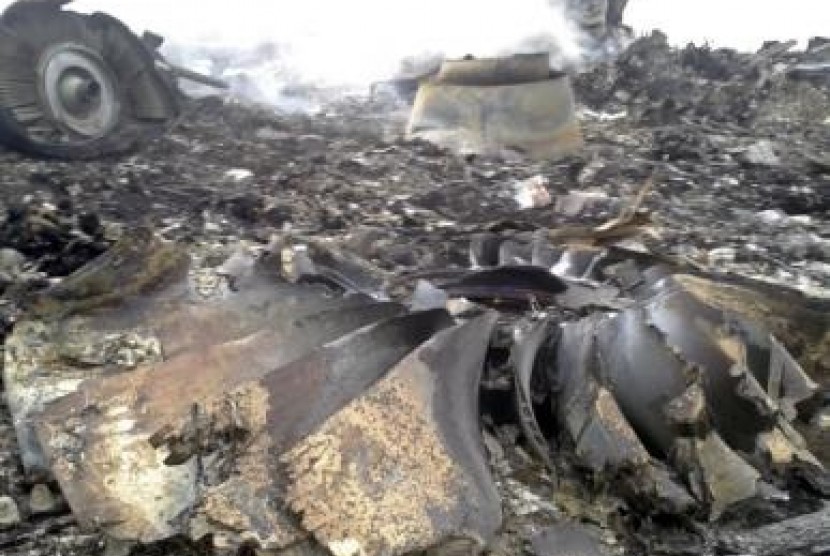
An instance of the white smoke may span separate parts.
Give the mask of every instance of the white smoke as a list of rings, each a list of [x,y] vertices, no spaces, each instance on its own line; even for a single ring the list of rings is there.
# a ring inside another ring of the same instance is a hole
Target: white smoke
[[[421,0],[406,2],[395,0],[204,0],[79,0],[68,8],[83,11],[103,10],[125,21],[135,31],[152,30],[168,38],[165,53],[172,61],[231,81],[237,93],[258,101],[283,103],[285,86],[300,84],[346,89],[366,88],[374,82],[392,79],[402,70],[402,60],[435,60],[438,56],[458,57],[470,54],[480,57],[537,51],[541,45],[555,53],[557,63],[579,57],[577,33],[566,22],[558,2],[549,0]]]

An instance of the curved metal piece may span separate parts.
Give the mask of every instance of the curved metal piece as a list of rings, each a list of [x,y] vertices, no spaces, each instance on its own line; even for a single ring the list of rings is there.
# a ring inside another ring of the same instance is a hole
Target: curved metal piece
[[[527,325],[516,341],[511,352],[511,361],[514,371],[514,383],[516,407],[519,418],[519,423],[526,438],[533,451],[547,466],[552,472],[556,471],[551,454],[551,448],[540,427],[534,411],[532,388],[533,373],[537,368],[537,360],[540,351],[545,344],[556,343],[560,331],[552,331],[552,323],[546,319]]]
[[[432,78],[432,82],[448,85],[483,86],[510,85],[543,81],[551,77],[550,58],[549,53],[532,53],[499,58],[468,58],[456,60],[444,60],[437,75]]]
[[[272,459],[368,387],[413,348],[451,322],[443,311],[397,317],[401,306],[371,303],[349,309],[338,309],[276,323],[242,339],[187,351],[163,363],[139,368],[127,374],[85,383],[79,392],[52,405],[42,417],[38,433],[66,497],[80,522],[89,526],[108,521],[107,533],[119,539],[152,542],[187,532],[188,524],[175,518],[199,504],[213,522],[226,523],[230,516],[259,510],[249,504],[258,499],[273,499],[284,486],[278,475],[262,476],[257,470],[275,463]],[[241,499],[216,496],[227,491],[228,480],[241,493],[241,481],[257,488],[254,498]],[[273,534],[258,518],[254,513],[249,532],[264,540]],[[197,497],[196,492],[202,481],[215,487]],[[198,471],[200,457],[213,461],[211,467]],[[141,411],[132,411],[132,400],[141,400]],[[280,522],[279,513],[270,514],[269,524]],[[228,477],[222,469],[237,469],[236,477]],[[82,461],[69,465],[81,450]],[[130,494],[141,484],[141,496]],[[126,414],[130,427],[120,427]],[[63,443],[68,434],[78,442]],[[254,441],[268,443],[264,451]]]
[[[292,509],[302,516],[302,525],[335,554],[405,554],[427,549],[453,538],[471,539],[482,547],[493,538],[502,521],[501,504],[488,464],[479,422],[478,395],[484,358],[497,315],[491,313],[437,335],[400,362],[385,377],[283,456],[291,481],[286,497]]]
[[[563,281],[541,268],[530,266],[503,266],[469,273],[457,279],[434,282],[436,286],[452,297],[463,297],[482,300],[526,302],[537,301],[541,303],[552,303],[556,296],[567,290],[567,286]]]

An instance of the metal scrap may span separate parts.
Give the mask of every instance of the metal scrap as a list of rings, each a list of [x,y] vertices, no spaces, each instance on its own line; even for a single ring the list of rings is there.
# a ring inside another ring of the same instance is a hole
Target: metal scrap
[[[258,261],[237,255],[219,268],[220,276],[235,278],[205,291],[175,247],[138,233],[46,295],[11,340],[5,366],[10,391],[37,403],[15,404],[21,435],[30,445],[29,469],[54,476],[80,524],[122,541],[148,543],[183,534],[195,538],[211,533],[218,547],[240,547],[252,543],[263,549],[283,549],[313,536],[336,553],[399,554],[464,536],[485,545],[500,524],[499,500],[486,461],[478,420],[478,383],[496,314],[492,313],[458,327],[444,310],[404,313],[403,306],[358,294],[344,295],[320,286],[285,283],[271,256]],[[345,482],[363,493],[341,490],[342,504],[358,504],[366,520],[361,530],[356,516],[344,511],[322,517],[311,491],[326,487],[331,505],[338,501],[326,476],[342,472]],[[324,448],[341,450],[342,468],[320,468],[325,460],[307,459]],[[136,332],[151,340],[149,355],[137,354]],[[364,472],[389,483],[385,490],[363,482]],[[427,476],[436,480],[433,490],[423,489]],[[39,346],[58,346],[57,358]],[[119,346],[126,341],[132,350],[128,358]],[[118,287],[110,281],[121,273],[125,281]],[[137,267],[148,271],[123,276]],[[400,444],[402,433],[411,444]]]
[[[472,538],[484,548],[501,524],[500,501],[488,467],[478,423],[478,389],[484,357],[496,315],[492,313],[440,334],[404,359],[389,374],[283,456],[292,483],[286,496],[292,509],[302,515],[302,524],[337,556],[368,554],[401,554],[428,548],[450,538]],[[340,517],[350,515],[345,523]]]

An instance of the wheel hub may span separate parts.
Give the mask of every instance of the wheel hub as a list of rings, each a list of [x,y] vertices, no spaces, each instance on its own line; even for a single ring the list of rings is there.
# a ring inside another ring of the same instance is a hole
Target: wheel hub
[[[61,44],[51,48],[44,55],[39,66],[40,82],[45,103],[52,118],[67,131],[87,139],[96,139],[104,136],[117,125],[120,113],[120,105],[115,85],[115,78],[101,57],[91,49],[73,44]]]

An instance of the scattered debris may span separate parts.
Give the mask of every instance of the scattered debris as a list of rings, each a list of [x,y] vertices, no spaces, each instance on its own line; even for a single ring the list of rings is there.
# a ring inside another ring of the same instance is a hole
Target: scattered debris
[[[780,556],[796,554],[816,554],[827,550],[830,545],[830,531],[827,526],[830,515],[830,509],[825,508],[820,511],[793,518],[750,531],[722,535],[720,542],[721,547],[733,554],[752,554],[758,556]]]
[[[774,43],[752,55],[695,47],[675,51],[658,33],[638,40],[617,60],[573,77],[575,96],[597,114],[579,125],[586,140],[571,156],[530,159],[507,147],[466,158],[417,138],[403,139],[402,105],[388,99],[338,99],[321,116],[285,115],[211,99],[178,101],[189,108],[179,126],[129,159],[46,163],[1,150],[4,221],[0,222],[0,329],[3,339],[4,404],[0,408],[0,474],[12,520],[0,533],[0,549],[11,556],[118,554],[194,556],[263,550],[278,554],[522,553],[559,554],[817,553],[824,549],[830,444],[827,439],[830,378],[830,251],[827,246],[827,91],[823,82],[792,70],[806,58],[787,43]],[[524,87],[481,80],[485,76],[531,76],[534,87],[558,87],[536,56],[447,62],[430,84],[434,89]],[[546,193],[522,210],[511,184]],[[614,13],[624,2],[611,3],[603,33],[614,43]]]
[[[335,554],[404,554],[463,538],[486,547],[502,523],[499,499],[481,436],[478,394],[499,314],[491,311],[458,324],[442,309],[408,313],[399,304],[375,300],[356,287],[366,264],[340,265],[339,278],[327,286],[284,282],[295,267],[281,250],[258,259],[236,252],[211,275],[196,271],[180,249],[142,232],[123,239],[104,255],[41,295],[7,341],[5,381],[29,473],[53,474],[82,526],[101,529],[120,542],[146,544],[183,536],[198,540],[209,533],[220,547],[282,550],[312,537]],[[797,405],[812,397],[817,388],[779,343],[745,317],[736,300],[725,306],[703,279],[679,276],[649,280],[628,294],[636,303],[616,312],[574,320],[552,315],[522,326],[511,347],[518,422],[534,452],[556,474],[562,466],[550,445],[564,447],[578,467],[621,481],[616,494],[637,504],[646,499],[671,514],[707,513],[713,520],[738,503],[777,491],[769,481],[796,466],[810,482],[820,481],[824,469],[793,426]],[[570,267],[498,266],[433,282],[451,298],[460,296],[490,304],[506,300],[527,302],[529,307],[554,307],[573,279],[585,280],[603,273],[607,264],[595,250],[594,264],[569,275]],[[320,247],[290,250],[334,262]],[[304,276],[330,276],[331,267],[308,266]],[[549,417],[541,413],[537,400],[549,400]],[[552,439],[539,420],[557,424]]]

